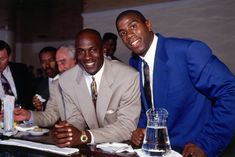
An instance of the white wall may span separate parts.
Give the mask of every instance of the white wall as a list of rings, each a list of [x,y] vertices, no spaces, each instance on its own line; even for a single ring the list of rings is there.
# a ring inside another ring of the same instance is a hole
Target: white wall
[[[84,27],[87,28],[88,27],[96,29],[102,34],[108,31],[112,32],[117,33],[115,25],[115,20],[118,14],[123,11],[127,9],[136,9],[142,12],[146,17],[152,21],[155,32],[159,32],[166,36],[171,36],[191,38],[197,39],[201,40],[205,42],[211,47],[214,52],[232,71],[235,75],[235,61],[234,63],[235,55],[235,8],[235,0],[200,0],[202,1],[194,0],[180,0],[174,2],[154,4],[144,6],[128,8],[119,9],[93,13],[87,13],[83,14],[84,23]],[[130,51],[124,47],[124,46],[119,38],[116,55],[125,62],[127,63],[130,55]]]

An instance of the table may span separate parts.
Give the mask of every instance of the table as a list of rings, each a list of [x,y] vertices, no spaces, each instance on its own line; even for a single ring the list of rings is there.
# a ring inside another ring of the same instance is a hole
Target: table
[[[48,152],[32,149],[22,147],[18,146],[14,146],[0,145],[0,157],[12,157],[10,156],[19,157],[64,157],[64,155],[60,155]],[[79,147],[79,153],[77,153],[70,156],[73,157],[120,157],[137,157],[139,156],[135,153],[113,153],[105,152],[100,149],[96,148],[96,146],[94,145],[85,145]],[[19,139],[36,142],[48,144],[54,144],[53,139],[52,141],[51,133],[49,133],[42,136],[33,136],[18,134],[11,138]]]

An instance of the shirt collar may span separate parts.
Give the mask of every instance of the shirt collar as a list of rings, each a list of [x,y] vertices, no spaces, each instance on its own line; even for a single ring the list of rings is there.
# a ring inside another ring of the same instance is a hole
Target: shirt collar
[[[148,64],[153,65],[156,52],[155,54],[156,50],[156,49],[158,38],[154,33],[154,37],[149,49],[148,50],[144,57],[140,56],[141,59],[146,61]]]
[[[49,78],[49,82],[57,80],[59,78],[59,74],[56,75],[56,76],[52,78],[50,76]]]
[[[4,69],[2,73],[5,75],[6,74],[10,72],[10,68],[8,64],[5,69]]]

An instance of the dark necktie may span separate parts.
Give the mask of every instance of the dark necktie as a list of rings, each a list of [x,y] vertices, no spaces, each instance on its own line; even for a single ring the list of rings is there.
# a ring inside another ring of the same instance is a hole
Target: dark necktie
[[[144,89],[145,97],[150,108],[152,107],[151,91],[150,84],[150,76],[149,67],[147,63],[147,61],[146,63],[143,59],[144,67],[143,65],[144,75]]]
[[[97,89],[97,85],[94,77],[92,75],[91,89],[91,93],[93,102],[95,107],[96,107],[97,95],[98,97]]]
[[[5,95],[9,95],[14,96],[13,91],[12,93],[11,87],[7,79],[3,74],[2,72],[1,75],[1,79],[3,90],[4,88]]]

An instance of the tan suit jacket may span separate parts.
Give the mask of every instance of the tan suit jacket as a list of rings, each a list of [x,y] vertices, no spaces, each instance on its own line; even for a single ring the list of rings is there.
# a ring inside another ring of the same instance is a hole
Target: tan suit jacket
[[[100,84],[98,92],[98,96],[96,106],[96,111],[93,104],[92,99],[87,86],[84,75],[84,71],[78,66],[76,66],[70,70],[65,72],[61,77],[60,75],[59,83],[62,89],[62,93],[64,97],[65,104],[67,110],[69,107],[69,112],[73,111],[73,114],[67,119],[71,119],[67,121],[76,122],[76,127],[81,130],[89,129],[93,133],[95,143],[110,142],[116,142],[128,140],[130,139],[132,131],[136,129],[140,113],[141,105],[140,99],[139,78],[139,74],[131,67],[120,62],[114,61],[110,61],[105,59],[104,70],[102,75]]]
[[[47,106],[44,112],[34,111],[32,112],[33,120],[33,124],[38,125],[44,127],[49,127],[54,125],[59,119],[63,120],[65,119],[64,114],[64,106],[62,97],[61,92],[61,90],[59,86],[59,82],[57,79],[55,82],[51,83],[49,91],[50,91],[50,96],[48,101],[47,102]]]

